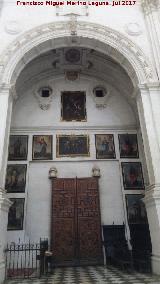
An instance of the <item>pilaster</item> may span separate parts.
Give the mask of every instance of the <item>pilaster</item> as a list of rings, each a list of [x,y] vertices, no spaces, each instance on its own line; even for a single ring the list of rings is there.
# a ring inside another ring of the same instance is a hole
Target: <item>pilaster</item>
[[[157,122],[160,121],[160,118],[158,110],[160,107],[160,95],[159,82],[155,82],[155,83],[148,85],[147,84],[139,86],[141,91],[137,97],[137,104],[142,134],[145,153],[148,171],[149,179],[149,186],[147,187],[144,200],[146,205],[148,219],[149,225],[152,244],[152,269],[155,274],[160,274],[160,241],[159,243],[160,235],[160,139],[159,135],[160,127]]]
[[[142,0],[142,3],[141,3],[143,11],[145,18],[146,25],[149,37],[154,59],[155,66],[157,70],[157,73],[160,79],[160,28],[159,30],[160,24],[160,15],[159,17],[160,9],[160,0]]]
[[[11,117],[12,109],[13,95],[16,92],[13,92],[13,87],[3,84],[1,85],[0,86],[0,112],[1,116],[0,123],[0,185],[3,189],[5,182],[5,174],[7,162],[8,152],[8,146],[9,136]]]
[[[160,184],[155,184],[151,185],[147,188],[144,200],[146,207],[149,225],[150,232],[152,245],[152,269],[153,273],[158,274],[160,274],[160,241],[159,243],[160,235]]]
[[[4,250],[6,243],[7,223],[8,221],[8,213],[9,207],[10,207],[12,203],[7,197],[6,191],[4,189],[0,188],[0,284],[3,283],[5,276],[5,259]]]

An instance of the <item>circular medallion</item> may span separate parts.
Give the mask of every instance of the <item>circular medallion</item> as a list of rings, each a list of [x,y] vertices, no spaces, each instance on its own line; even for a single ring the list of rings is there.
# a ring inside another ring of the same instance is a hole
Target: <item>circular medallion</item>
[[[68,50],[67,50],[65,54],[65,57],[66,61],[70,62],[71,63],[77,63],[80,59],[80,51],[77,49],[73,48]]]

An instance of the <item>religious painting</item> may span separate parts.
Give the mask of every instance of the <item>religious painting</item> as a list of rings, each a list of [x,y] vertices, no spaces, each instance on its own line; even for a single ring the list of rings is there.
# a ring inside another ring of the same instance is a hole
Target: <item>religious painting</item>
[[[140,162],[124,162],[123,164],[122,162],[122,167],[123,179],[124,189],[128,190],[133,189],[143,190],[144,188],[144,183],[143,178],[142,167]]]
[[[61,120],[64,121],[86,121],[86,96],[85,92],[76,91],[74,92],[63,92],[61,98]]]
[[[8,230],[23,230],[23,226],[24,212],[24,203],[25,199],[23,198],[12,198],[10,199],[13,204],[11,206],[9,210],[8,217]]]
[[[97,134],[95,135],[96,151],[96,158],[99,159],[114,159],[116,157],[115,153],[114,138],[113,134]]]
[[[26,176],[27,165],[23,164],[19,165],[15,164],[16,165],[11,164],[13,165],[8,165],[7,168],[6,178],[5,189],[6,189],[8,193],[20,193],[25,192]]]
[[[32,156],[33,160],[51,160],[52,158],[52,136],[50,135],[37,135],[33,136]]]
[[[24,135],[11,135],[10,138],[9,142],[9,146],[8,153],[9,151],[8,159],[9,161],[16,160],[27,160],[28,148],[28,136]]]
[[[131,194],[130,195],[126,195],[126,203],[127,207],[128,223],[131,224],[146,224],[147,222],[147,215],[145,205],[142,199],[145,196],[141,195],[137,195]]]
[[[67,156],[71,157],[80,156],[89,156],[89,139],[88,135],[61,135],[57,136],[57,157],[63,157]]]
[[[137,135],[135,134],[120,134],[118,135],[119,139],[119,144],[120,154],[120,158],[137,158],[139,157],[138,148]]]

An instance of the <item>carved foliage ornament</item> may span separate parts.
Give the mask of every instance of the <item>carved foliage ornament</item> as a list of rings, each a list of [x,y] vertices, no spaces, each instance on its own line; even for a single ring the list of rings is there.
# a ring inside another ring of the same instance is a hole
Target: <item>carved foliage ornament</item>
[[[144,12],[145,15],[146,13],[146,15],[154,11],[157,11],[160,7],[160,0],[141,0],[141,4]]]
[[[101,37],[103,37],[103,43],[109,44],[121,52],[121,50],[125,51],[126,57],[133,67],[135,71],[139,77],[139,83],[146,81],[151,82],[155,81],[157,78],[151,63],[148,64],[148,58],[143,54],[142,50],[131,41],[121,34],[107,27],[95,24],[83,22],[77,22],[77,28],[79,32],[79,36],[84,36],[88,34],[95,40],[100,40]],[[28,48],[28,43],[30,40],[30,51],[34,46],[37,41],[37,45],[41,42],[48,41],[51,36],[51,32],[55,31],[53,37],[70,35],[70,30],[68,30],[67,23],[69,22],[56,22],[58,23],[46,24],[27,32],[20,37],[16,40],[6,49],[7,51],[2,54],[0,64],[0,72],[2,80],[6,82],[10,82],[11,78],[14,76],[13,71],[13,64],[10,63],[13,59],[18,63],[22,57],[23,53],[22,50],[26,52],[26,48]],[[15,74],[14,82],[17,78],[17,74]],[[128,67],[125,69],[128,70]],[[130,57],[132,60],[131,62]]]

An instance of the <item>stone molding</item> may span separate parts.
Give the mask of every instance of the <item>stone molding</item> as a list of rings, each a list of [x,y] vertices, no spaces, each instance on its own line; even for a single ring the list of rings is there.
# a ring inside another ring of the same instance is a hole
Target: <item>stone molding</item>
[[[44,43],[48,44],[51,40],[52,48],[56,48],[61,46],[54,45],[55,39],[65,38],[67,37],[72,38],[70,28],[68,20],[67,22],[58,22],[47,24],[42,25],[35,28],[25,33],[19,37],[8,46],[9,47],[4,49],[7,51],[2,54],[0,64],[0,74],[3,82],[7,84],[15,83],[20,73],[27,63],[41,53],[50,49],[51,45],[45,47]],[[101,51],[107,53],[107,46],[113,47],[109,55],[113,58],[120,64],[123,62],[123,66],[132,80],[137,77],[139,82],[140,83],[149,82],[153,82],[157,80],[157,76],[152,64],[143,52],[138,46],[125,36],[118,32],[112,29],[102,25],[85,22],[77,22],[77,38],[88,39],[95,41],[95,40],[103,45],[103,50]],[[43,50],[41,50],[41,44],[43,44]],[[94,46],[92,44],[92,49]],[[137,84],[137,79],[135,85]]]
[[[155,90],[160,91],[160,82],[158,81],[153,82],[144,84],[139,84],[139,90],[146,91],[144,90],[149,91],[149,90],[152,91],[157,91]]]
[[[143,11],[145,15],[149,15],[150,13],[155,12],[159,9],[160,9],[160,0],[141,0],[141,3]]]
[[[10,84],[3,83],[1,84],[0,85],[0,95],[7,93],[11,95],[14,99],[17,99],[17,94],[15,84],[10,85]]]
[[[80,125],[76,126],[45,126],[39,127],[35,126],[31,127],[26,127],[20,128],[22,127],[16,128],[12,127],[11,130],[11,134],[31,133],[40,132],[47,133],[54,130],[55,131],[80,131],[78,130],[87,131],[117,131],[118,133],[122,131],[123,133],[125,129],[127,131],[132,131],[135,133],[139,128],[138,129],[136,124],[134,125],[124,125],[123,127],[118,125],[107,126],[107,125],[97,127],[97,125],[87,126]]]

